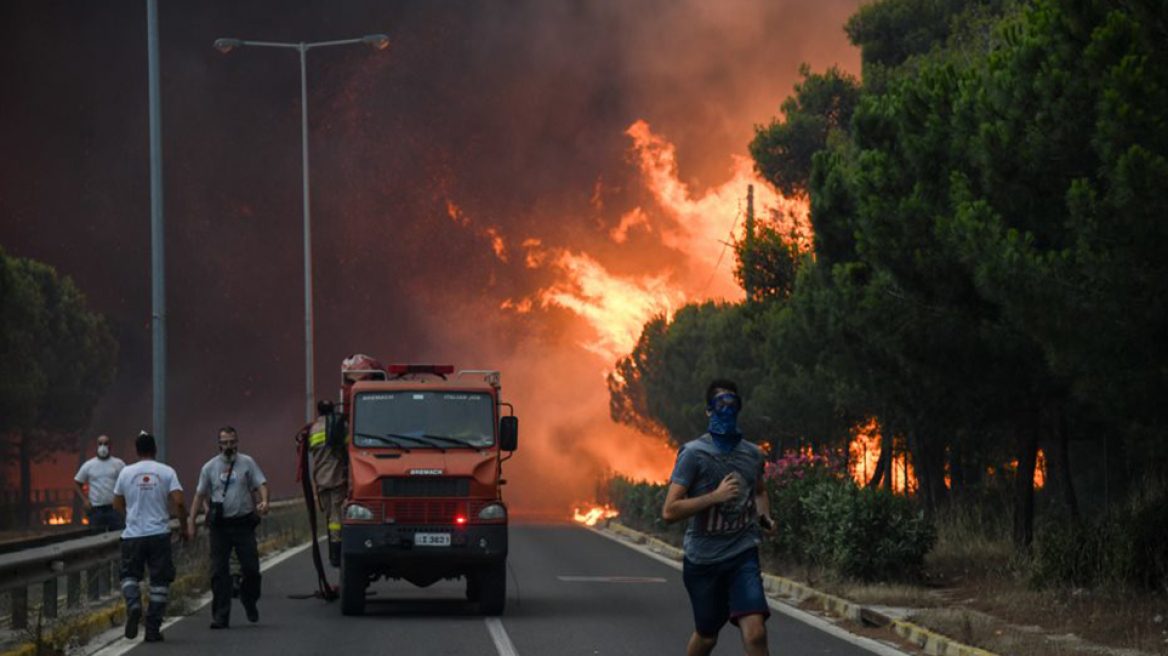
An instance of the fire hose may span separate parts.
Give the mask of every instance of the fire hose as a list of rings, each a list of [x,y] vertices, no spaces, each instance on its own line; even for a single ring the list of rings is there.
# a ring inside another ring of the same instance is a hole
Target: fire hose
[[[307,424],[298,433],[295,438],[298,450],[298,458],[297,479],[301,482],[308,513],[311,536],[311,548],[313,560],[317,576],[317,591],[311,594],[303,595],[288,595],[294,599],[318,598],[330,602],[339,598],[337,588],[329,583],[323,561],[319,549],[317,515],[317,508],[309,463],[308,437],[312,424]]]

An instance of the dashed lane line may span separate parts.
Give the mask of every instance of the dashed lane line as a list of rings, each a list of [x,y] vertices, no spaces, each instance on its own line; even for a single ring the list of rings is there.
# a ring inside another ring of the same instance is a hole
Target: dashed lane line
[[[486,627],[493,641],[499,656],[518,656],[517,650],[505,630],[500,619],[496,617],[489,617],[484,619]]]

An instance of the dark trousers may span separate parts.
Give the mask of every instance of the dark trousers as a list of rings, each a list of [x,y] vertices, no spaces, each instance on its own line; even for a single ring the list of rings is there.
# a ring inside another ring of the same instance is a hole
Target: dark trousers
[[[146,573],[149,572],[149,597],[150,601],[145,618],[146,631],[158,632],[165,614],[169,586],[175,578],[175,568],[173,563],[170,536],[169,532],[161,535],[125,539],[121,541],[120,575],[122,590],[128,611],[142,611],[141,591],[140,585]]]
[[[125,528],[122,516],[114,509],[112,505],[101,505],[99,506],[92,506],[87,512],[89,526],[100,531],[104,531],[121,530]]]
[[[210,555],[212,572],[211,583],[213,596],[212,605],[213,620],[226,624],[230,619],[233,586],[230,565],[230,556],[233,549],[240,563],[242,578],[240,586],[240,599],[245,608],[254,605],[261,596],[261,579],[258,550],[255,534],[255,524],[249,516],[244,518],[226,518],[221,526],[212,527],[210,531]]]

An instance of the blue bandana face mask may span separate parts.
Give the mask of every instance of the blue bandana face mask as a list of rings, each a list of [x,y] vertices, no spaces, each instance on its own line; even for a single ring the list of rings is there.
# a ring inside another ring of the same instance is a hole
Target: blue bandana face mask
[[[741,400],[737,395],[729,394],[725,394],[717,396],[711,405],[708,430],[719,450],[725,453],[732,451],[742,439],[742,435],[737,426],[737,419],[741,406]]]

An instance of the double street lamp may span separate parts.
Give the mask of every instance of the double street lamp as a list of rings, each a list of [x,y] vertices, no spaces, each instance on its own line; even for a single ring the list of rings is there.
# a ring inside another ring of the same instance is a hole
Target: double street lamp
[[[242,47],[261,47],[290,49],[299,51],[301,90],[301,110],[302,164],[304,271],[306,396],[305,401],[306,422],[310,423],[315,420],[314,377],[313,309],[311,245],[308,121],[306,57],[309,50],[331,46],[364,45],[380,50],[386,50],[391,43],[385,34],[373,34],[352,39],[306,43],[267,42],[228,38],[217,39],[214,43],[215,48],[225,54]]]

